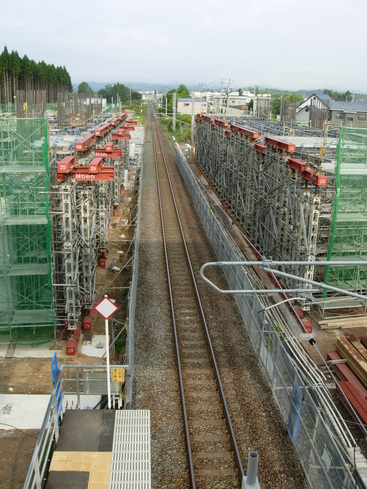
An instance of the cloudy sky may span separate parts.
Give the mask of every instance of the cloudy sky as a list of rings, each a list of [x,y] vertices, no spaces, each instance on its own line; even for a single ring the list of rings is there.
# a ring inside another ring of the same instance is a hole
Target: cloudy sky
[[[151,82],[167,84],[175,83],[220,85],[220,80],[231,79],[231,88],[257,85],[285,89],[305,89],[328,88],[367,93],[367,0],[221,0],[186,0],[178,2],[174,0],[10,0],[0,10],[0,48],[6,45],[9,51],[16,49],[21,57],[25,54],[32,59],[66,67],[74,83],[87,82]]]

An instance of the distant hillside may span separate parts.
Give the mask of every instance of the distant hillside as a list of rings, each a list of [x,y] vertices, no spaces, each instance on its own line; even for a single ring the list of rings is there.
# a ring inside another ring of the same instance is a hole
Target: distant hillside
[[[145,83],[146,82],[132,82],[120,81],[118,82],[136,91],[150,91],[154,90],[159,91],[167,91],[179,85],[171,84]],[[87,82],[89,85],[96,93],[100,90],[105,88],[108,85],[113,85],[117,82]],[[77,92],[79,84],[73,84],[73,90]]]
[[[165,92],[178,87],[180,83],[169,83],[165,84],[161,83],[133,82],[126,82],[122,81],[121,83],[135,91],[151,91],[155,90],[159,92]],[[195,91],[207,90],[210,91],[220,91],[220,86],[212,86],[195,83],[186,85],[190,92]],[[285,93],[293,92],[294,91],[286,89],[283,90],[279,89],[269,88],[259,86],[257,87],[258,93],[270,93],[275,95]],[[97,92],[102,89],[104,89],[106,85],[112,85],[117,82],[87,82],[94,91]],[[306,98],[313,93],[323,91],[323,89],[315,89],[311,90],[305,89],[301,89],[294,92],[300,94],[305,98]],[[354,102],[367,102],[367,94],[354,94]],[[244,85],[240,85],[243,90],[247,90],[254,91],[255,87],[253,86],[248,86]],[[77,91],[79,84],[73,84],[73,90]],[[230,90],[236,90],[238,87],[233,86]]]

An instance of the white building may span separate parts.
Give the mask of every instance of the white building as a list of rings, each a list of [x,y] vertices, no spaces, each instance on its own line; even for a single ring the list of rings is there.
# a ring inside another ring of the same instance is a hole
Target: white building
[[[225,92],[208,92],[207,96],[208,98],[208,113],[210,113],[218,115],[222,114],[231,115],[244,115],[247,111],[247,106],[250,101],[255,95],[248,91],[244,91],[240,96],[238,92],[231,92],[228,94]]]
[[[178,98],[177,103],[177,113],[191,115],[192,113],[192,98]],[[207,100],[205,96],[201,97],[195,98],[194,107],[194,111],[195,115],[200,113],[205,114],[207,113]]]

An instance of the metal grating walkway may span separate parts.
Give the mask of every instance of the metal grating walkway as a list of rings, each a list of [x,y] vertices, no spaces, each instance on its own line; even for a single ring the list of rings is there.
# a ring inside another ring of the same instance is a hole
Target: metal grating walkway
[[[109,489],[151,489],[150,444],[150,410],[139,410],[135,411],[125,410],[120,411],[116,411],[110,477]]]

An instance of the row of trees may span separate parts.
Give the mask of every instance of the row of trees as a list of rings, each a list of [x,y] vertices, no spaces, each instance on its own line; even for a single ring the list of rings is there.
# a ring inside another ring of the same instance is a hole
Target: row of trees
[[[16,94],[16,90],[46,90],[46,102],[57,102],[57,93],[60,91],[67,91],[72,92],[72,85],[70,76],[65,67],[50,65],[43,61],[37,62],[28,58],[26,54],[21,58],[16,50],[9,52],[6,46],[0,56],[0,103],[12,103]]]
[[[301,94],[297,93],[287,93],[280,95],[281,94],[273,95],[271,97],[270,107],[272,115],[273,116],[280,115],[281,109],[282,99],[284,105],[288,105],[289,103],[300,102],[304,100],[304,98]]]
[[[129,103],[133,104],[141,101],[142,96],[139,92],[135,91],[128,87],[119,83],[113,85],[106,85],[105,88],[99,90],[98,94],[107,99],[107,103],[112,103],[112,99],[115,103],[119,102],[123,104],[129,104]]]
[[[348,90],[345,92],[339,92],[328,89],[324,89],[323,92],[324,93],[328,95],[335,101],[352,101],[353,99],[353,94]]]
[[[164,107],[167,103],[167,111],[172,114],[173,106],[173,95],[175,91],[177,95],[177,99],[180,98],[188,98],[190,97],[190,93],[188,89],[185,84],[180,84],[177,89],[172,89],[169,91],[167,93],[164,100],[163,99]]]

